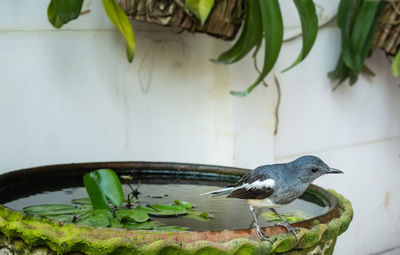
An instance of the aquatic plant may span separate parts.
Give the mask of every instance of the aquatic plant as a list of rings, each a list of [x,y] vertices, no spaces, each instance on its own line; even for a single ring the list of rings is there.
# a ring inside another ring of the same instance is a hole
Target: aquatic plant
[[[116,173],[110,169],[101,169],[90,172],[84,175],[83,182],[89,197],[83,198],[73,199],[71,204],[48,204],[28,206],[23,209],[25,213],[44,217],[53,220],[99,227],[112,227],[141,230],[147,230],[151,229],[155,230],[176,231],[187,230],[187,227],[171,226],[166,226],[154,220],[154,217],[175,217],[182,216],[202,221],[206,221],[210,220],[210,215],[205,212],[200,212],[193,208],[193,206],[190,202],[176,200],[170,204],[148,204],[144,206],[140,204],[138,200],[132,200],[132,194],[135,190],[127,194],[126,199],[124,195],[121,183]]]

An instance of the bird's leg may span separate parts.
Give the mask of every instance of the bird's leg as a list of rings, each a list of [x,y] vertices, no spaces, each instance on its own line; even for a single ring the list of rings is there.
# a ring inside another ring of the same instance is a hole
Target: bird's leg
[[[280,218],[283,223],[284,224],[279,224],[285,227],[288,231],[292,232],[295,236],[296,240],[298,240],[298,236],[295,230],[290,224],[290,223],[283,218],[274,208],[270,208],[270,210]]]
[[[268,238],[268,237],[262,230],[258,223],[257,216],[255,212],[255,211],[254,207],[250,205],[249,207],[254,219],[254,225],[256,229],[258,238],[263,241],[267,240]]]

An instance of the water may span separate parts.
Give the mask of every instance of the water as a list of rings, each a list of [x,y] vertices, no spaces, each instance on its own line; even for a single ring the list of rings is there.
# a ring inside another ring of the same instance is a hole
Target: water
[[[160,203],[172,204],[174,200],[181,200],[189,202],[193,204],[197,210],[209,213],[213,218],[206,222],[184,217],[152,217],[152,219],[167,225],[174,225],[188,228],[193,231],[221,230],[228,229],[246,229],[252,226],[253,219],[245,200],[223,197],[214,197],[202,196],[199,194],[222,188],[215,186],[184,184],[141,184],[139,191],[143,194],[139,195],[141,205]],[[20,198],[10,202],[4,203],[5,206],[15,210],[21,211],[26,206],[42,204],[71,204],[71,200],[77,198],[87,197],[86,190],[82,187],[78,188],[67,188],[57,191],[44,192]],[[304,212],[312,217],[318,216],[324,213],[328,210],[328,206],[323,206],[303,200],[298,199],[288,205],[278,208],[278,212],[285,212],[289,213],[293,210],[299,210]],[[259,219],[260,226],[270,226],[275,224],[269,222],[260,216]],[[131,190],[124,184],[124,193],[126,194]],[[163,198],[154,198],[154,196],[161,197]],[[270,211],[266,208],[265,211]]]

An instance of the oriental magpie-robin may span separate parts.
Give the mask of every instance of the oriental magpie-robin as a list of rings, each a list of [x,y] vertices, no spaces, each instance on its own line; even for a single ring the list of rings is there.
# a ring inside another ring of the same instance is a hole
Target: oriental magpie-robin
[[[255,208],[268,208],[282,220],[284,227],[295,235],[296,239],[298,238],[296,231],[291,226],[274,208],[288,204],[302,195],[310,184],[315,179],[323,175],[333,173],[344,173],[341,171],[330,167],[317,157],[313,156],[303,156],[289,163],[260,166],[246,174],[237,182],[233,185],[226,188],[205,193],[211,197],[225,195],[229,198],[233,198],[246,199],[254,219],[254,225],[257,231],[258,237],[262,240],[266,240],[267,236],[262,230],[258,223]]]

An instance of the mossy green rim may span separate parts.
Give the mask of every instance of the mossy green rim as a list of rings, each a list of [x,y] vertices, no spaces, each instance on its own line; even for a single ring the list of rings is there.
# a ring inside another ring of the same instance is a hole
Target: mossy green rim
[[[53,221],[23,214],[0,206],[0,231],[5,237],[17,240],[21,239],[31,247],[45,246],[59,254],[74,252],[80,252],[91,255],[112,254],[201,254],[238,254],[244,251],[250,254],[272,254],[285,252],[295,249],[304,249],[312,247],[323,241],[335,241],[337,236],[346,231],[352,219],[353,210],[350,202],[341,195],[332,190],[328,190],[338,199],[339,212],[340,216],[325,224],[317,224],[310,229],[300,228],[298,241],[293,235],[288,233],[271,236],[267,241],[257,241],[247,238],[238,238],[225,242],[198,241],[188,242],[173,240],[177,232],[133,231],[87,227]],[[155,234],[160,239],[147,243],[142,241]]]

